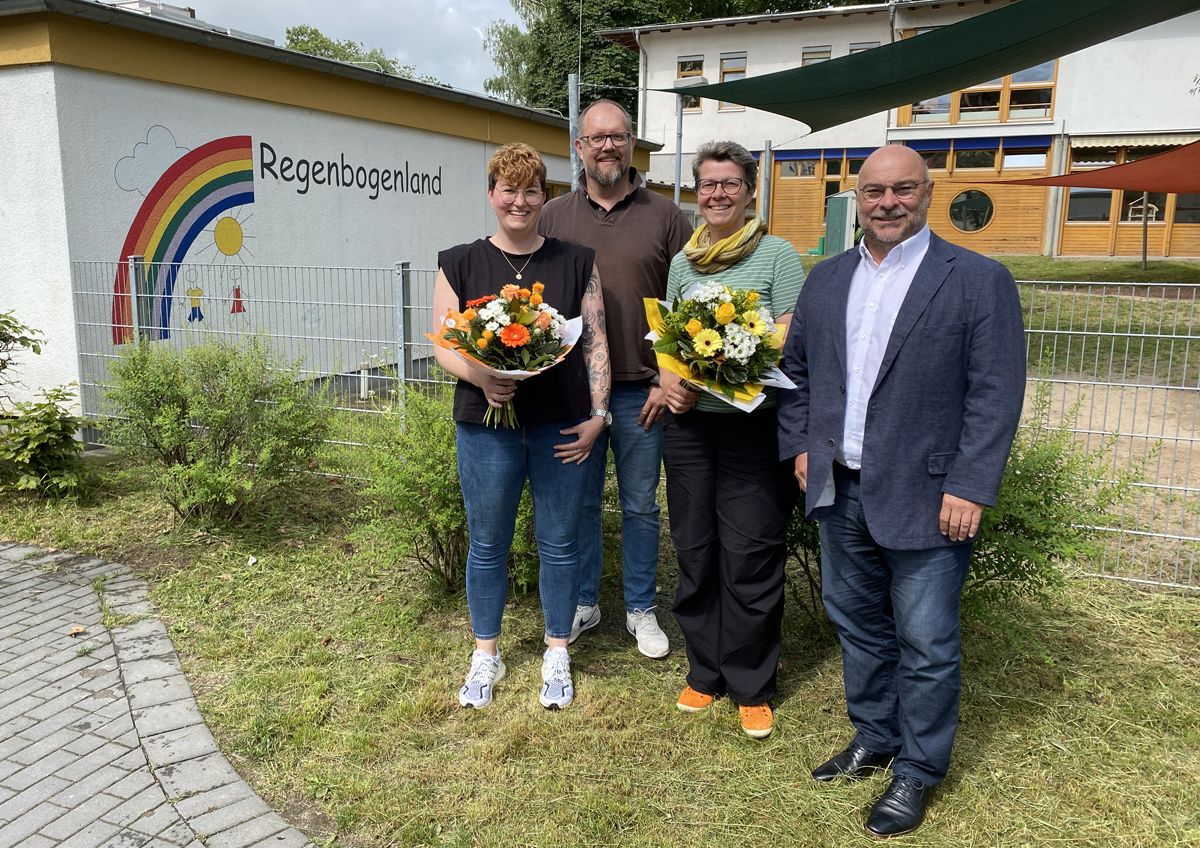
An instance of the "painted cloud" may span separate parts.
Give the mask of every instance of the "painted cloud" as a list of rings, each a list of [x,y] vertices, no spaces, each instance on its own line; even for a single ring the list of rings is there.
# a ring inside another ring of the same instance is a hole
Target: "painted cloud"
[[[146,196],[163,173],[189,149],[178,146],[170,130],[160,125],[155,125],[148,130],[146,140],[135,145],[132,155],[120,159],[116,165],[115,174],[116,183],[121,189]]]

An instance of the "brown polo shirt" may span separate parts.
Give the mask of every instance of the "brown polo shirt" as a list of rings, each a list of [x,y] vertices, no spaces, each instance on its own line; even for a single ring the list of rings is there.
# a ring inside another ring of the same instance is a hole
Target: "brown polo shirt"
[[[629,168],[627,194],[609,211],[587,197],[586,185],[547,203],[538,225],[541,234],[584,245],[594,249],[596,266],[601,279],[606,313],[606,327],[613,381],[636,381],[653,377],[658,370],[650,344],[644,337],[648,331],[642,298],[665,298],[667,276],[672,257],[681,250],[691,236],[692,226],[684,213],[669,200],[643,187],[641,175]]]

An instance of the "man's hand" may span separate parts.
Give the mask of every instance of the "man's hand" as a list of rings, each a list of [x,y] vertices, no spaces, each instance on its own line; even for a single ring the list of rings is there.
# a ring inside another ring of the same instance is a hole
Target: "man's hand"
[[[575,441],[554,445],[554,456],[565,464],[571,463],[582,464],[588,457],[595,442],[605,425],[605,419],[599,416],[592,416],[578,425],[558,431],[564,436],[573,435],[577,437]]]
[[[806,493],[807,489],[807,482],[808,460],[807,452],[796,455],[794,462],[794,473],[799,485],[800,490]]]
[[[942,506],[939,519],[940,532],[953,541],[959,542],[974,538],[979,529],[983,505],[950,494],[944,492]]]
[[[638,425],[647,431],[660,420],[667,403],[665,393],[660,385],[652,385],[649,390],[648,397],[638,416]]]

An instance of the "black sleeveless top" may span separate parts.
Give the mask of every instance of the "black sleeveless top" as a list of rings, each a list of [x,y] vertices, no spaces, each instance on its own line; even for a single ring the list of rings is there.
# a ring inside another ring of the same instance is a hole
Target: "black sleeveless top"
[[[541,247],[531,255],[504,254],[486,238],[438,252],[438,264],[458,298],[458,311],[465,310],[467,301],[491,294],[496,296],[505,284],[514,284],[528,288],[538,281],[544,284],[543,300],[569,319],[580,316],[582,298],[593,270],[594,252],[589,248],[547,237]],[[522,426],[559,422],[573,424],[588,416],[591,406],[591,396],[581,342],[577,343],[564,360],[545,372],[518,382],[514,400],[518,421]],[[453,415],[455,421],[481,424],[488,405],[481,389],[465,380],[458,380],[455,391]],[[522,279],[517,281],[513,266],[521,271]]]

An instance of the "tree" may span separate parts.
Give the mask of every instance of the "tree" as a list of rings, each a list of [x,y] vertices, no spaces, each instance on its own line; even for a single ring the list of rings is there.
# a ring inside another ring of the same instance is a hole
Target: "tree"
[[[761,0],[587,0],[510,0],[521,24],[493,20],[486,31],[485,45],[500,73],[484,81],[486,92],[536,108],[555,110],[566,116],[568,109],[567,74],[580,73],[581,99],[587,102],[604,96],[620,103],[632,114],[636,112],[637,54],[596,35],[599,30],[724,17],[763,14],[779,11],[779,3]],[[848,5],[862,0],[793,0],[787,8],[797,10],[833,5]]]
[[[378,47],[367,49],[362,43],[349,40],[336,41],[310,25],[303,24],[286,28],[285,33],[285,47],[314,56],[359,65],[375,64],[385,73],[403,78],[440,85],[446,85],[440,80],[430,75],[418,75],[414,65],[402,63],[388,55]]]

